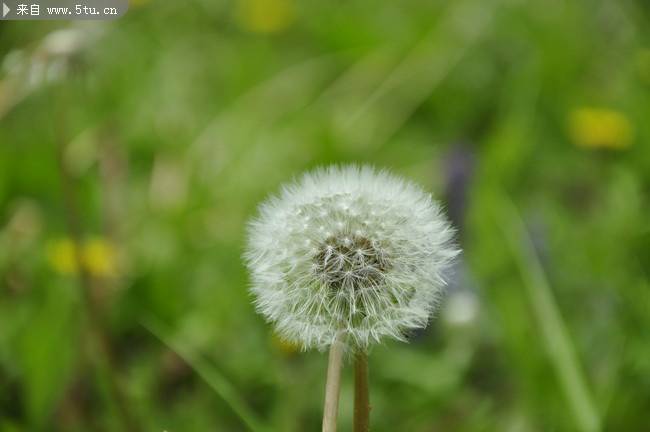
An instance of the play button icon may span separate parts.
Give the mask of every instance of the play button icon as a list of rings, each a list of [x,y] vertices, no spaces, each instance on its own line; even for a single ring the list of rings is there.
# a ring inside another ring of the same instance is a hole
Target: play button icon
[[[2,5],[2,16],[4,19],[9,12],[10,12],[10,8],[4,3]]]

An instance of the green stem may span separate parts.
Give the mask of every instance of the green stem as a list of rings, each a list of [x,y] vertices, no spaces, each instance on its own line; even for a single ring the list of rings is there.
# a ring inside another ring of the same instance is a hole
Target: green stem
[[[366,351],[361,350],[355,355],[354,378],[354,411],[353,432],[369,432],[369,427],[370,408],[369,399],[368,370],[368,360]]]

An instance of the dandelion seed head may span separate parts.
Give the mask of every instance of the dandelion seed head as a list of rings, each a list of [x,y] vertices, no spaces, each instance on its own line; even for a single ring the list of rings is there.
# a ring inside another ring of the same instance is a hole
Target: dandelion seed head
[[[426,326],[436,307],[445,283],[450,264],[458,252],[453,243],[453,229],[442,213],[439,204],[420,188],[391,174],[368,167],[346,166],[321,169],[305,174],[296,181],[285,186],[279,195],[270,198],[260,206],[259,216],[250,223],[245,259],[251,275],[251,288],[258,311],[275,326],[279,334],[290,342],[300,344],[305,348],[326,348],[341,334],[348,345],[364,349],[386,337],[402,340],[409,331]]]

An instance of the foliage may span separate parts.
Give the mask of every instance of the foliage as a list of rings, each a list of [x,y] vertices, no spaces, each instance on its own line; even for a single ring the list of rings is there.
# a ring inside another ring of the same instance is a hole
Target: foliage
[[[646,430],[650,398],[650,200],[650,9],[644,0],[492,1],[310,2],[275,0],[163,2],[139,0],[116,22],[3,21],[0,30],[0,414],[0,432],[122,430],[120,404],[111,386],[121,387],[135,420],[147,431],[319,430],[326,355],[300,352],[280,341],[253,309],[242,259],[245,223],[262,199],[296,174],[319,165],[346,162],[374,163],[425,186],[443,201],[459,231],[463,257],[438,316],[427,330],[410,335],[411,343],[388,342],[374,349],[370,358],[372,431]],[[345,369],[341,405],[341,431],[351,424],[351,368]],[[114,357],[106,359],[96,345],[104,334]]]

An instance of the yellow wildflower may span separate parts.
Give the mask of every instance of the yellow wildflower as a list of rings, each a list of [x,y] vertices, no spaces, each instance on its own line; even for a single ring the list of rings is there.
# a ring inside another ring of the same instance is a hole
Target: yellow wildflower
[[[299,346],[295,344],[285,340],[281,338],[272,332],[271,337],[272,344],[281,351],[284,355],[290,356],[299,352],[300,348]]]
[[[295,17],[294,8],[292,0],[238,0],[237,11],[237,16],[239,21],[243,27],[250,31],[258,33],[275,33],[286,29],[293,21]]]
[[[81,261],[88,273],[94,276],[103,277],[115,275],[117,267],[117,253],[115,248],[108,240],[98,237],[85,241],[81,247]],[[47,259],[52,269],[61,274],[66,275],[72,275],[78,273],[78,263],[76,253],[76,247],[74,241],[68,238],[64,238],[51,242],[47,247]]]
[[[151,0],[128,0],[129,6],[130,7],[139,7],[144,5],[150,1]]]
[[[83,261],[90,274],[101,276],[108,276],[116,274],[117,253],[112,244],[104,239],[98,237],[90,239],[83,244]]]
[[[51,242],[47,247],[47,258],[50,265],[56,272],[66,275],[75,274],[77,271],[77,260],[75,254],[75,245],[73,241],[67,238],[65,239],[61,239]]]
[[[627,148],[631,143],[633,136],[632,126],[623,113],[609,109],[584,107],[574,110],[571,114],[569,123],[571,136],[576,145],[587,148],[596,148],[619,149]]]

